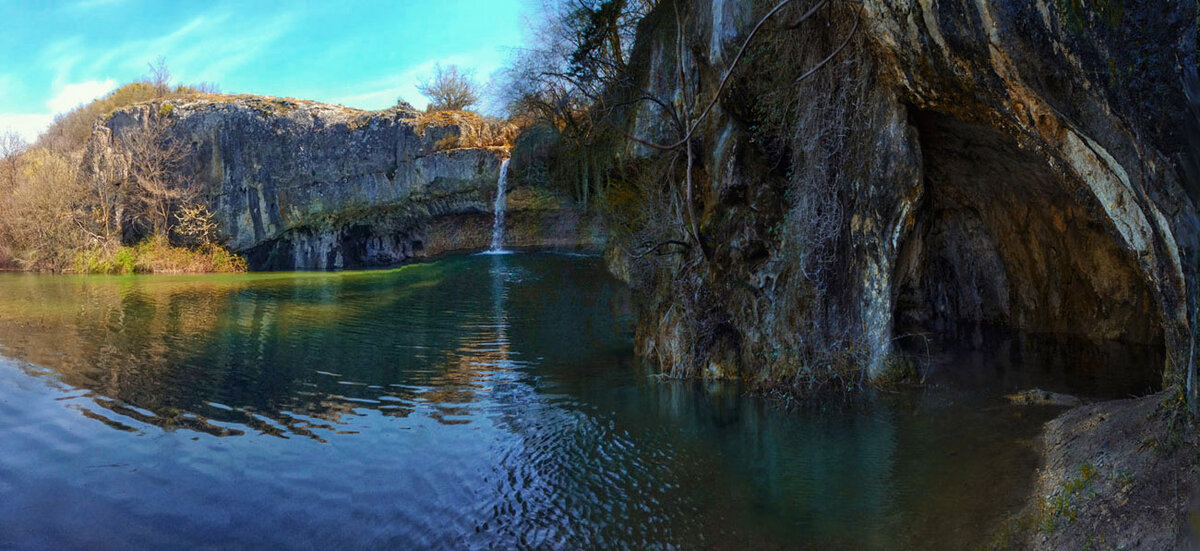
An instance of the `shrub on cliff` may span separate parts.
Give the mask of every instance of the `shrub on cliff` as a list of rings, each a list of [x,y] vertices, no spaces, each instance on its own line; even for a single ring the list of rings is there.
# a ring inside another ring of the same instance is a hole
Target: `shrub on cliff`
[[[511,147],[518,133],[518,128],[514,124],[491,117],[486,117],[470,111],[451,110],[449,111],[427,111],[414,119],[414,127],[417,134],[423,137],[429,132],[446,133],[435,145],[440,150],[481,147]]]
[[[430,100],[428,111],[459,111],[477,103],[479,99],[478,87],[474,80],[471,72],[460,70],[455,64],[444,67],[439,64],[434,67],[433,73],[417,86],[419,92]]]

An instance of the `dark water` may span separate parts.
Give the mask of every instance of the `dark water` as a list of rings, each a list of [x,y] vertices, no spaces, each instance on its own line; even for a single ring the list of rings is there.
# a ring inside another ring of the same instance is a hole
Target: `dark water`
[[[0,482],[0,547],[303,548],[624,547],[967,548],[987,540],[989,530],[1021,504],[1037,464],[1032,444],[1041,424],[1057,410],[1009,407],[996,398],[946,390],[879,395],[865,405],[791,410],[733,388],[656,380],[631,357],[630,296],[605,274],[598,259],[538,254],[463,257],[386,272],[179,277],[69,277],[0,275]]]

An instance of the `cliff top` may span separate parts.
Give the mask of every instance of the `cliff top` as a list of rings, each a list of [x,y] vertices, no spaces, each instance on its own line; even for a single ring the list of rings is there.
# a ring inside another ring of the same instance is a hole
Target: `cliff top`
[[[263,118],[284,118],[294,120],[319,120],[324,125],[345,124],[352,130],[373,120],[385,119],[409,124],[419,136],[423,136],[432,131],[440,142],[438,149],[450,149],[476,147],[495,148],[506,148],[511,146],[520,128],[512,123],[468,111],[419,111],[406,104],[373,111],[308,100],[247,94],[193,93],[184,95],[140,102],[117,110],[109,115],[108,120],[123,112],[128,113],[148,109],[167,115],[184,117],[205,112],[232,111],[252,112]]]

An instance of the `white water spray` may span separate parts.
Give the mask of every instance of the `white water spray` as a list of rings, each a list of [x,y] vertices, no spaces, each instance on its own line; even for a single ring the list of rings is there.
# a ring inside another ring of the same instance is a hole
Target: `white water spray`
[[[497,193],[494,204],[494,222],[490,252],[503,252],[504,224],[504,218],[506,207],[506,182],[509,159],[504,159],[501,164],[497,187]]]

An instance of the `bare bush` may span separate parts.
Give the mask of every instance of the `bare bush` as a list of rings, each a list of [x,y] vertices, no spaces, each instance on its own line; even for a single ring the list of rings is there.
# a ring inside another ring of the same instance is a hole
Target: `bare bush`
[[[166,97],[171,91],[171,74],[166,62],[165,57],[160,57],[154,62],[148,64],[149,70],[147,81],[154,89],[157,93],[159,97]]]
[[[69,266],[76,251],[93,241],[86,227],[83,207],[85,200],[82,188],[79,184],[77,165],[70,159],[43,148],[33,148],[22,154],[22,165],[10,193],[0,194],[0,239],[15,257],[16,262],[25,269],[61,270]]]
[[[176,224],[173,231],[183,244],[195,246],[215,243],[217,232],[217,225],[213,213],[203,204],[190,203],[180,205],[176,214]]]
[[[157,116],[150,112],[142,127],[128,130],[118,140],[128,159],[127,186],[128,197],[135,207],[134,214],[151,225],[155,234],[168,235],[175,209],[180,205],[189,203],[199,195],[198,186],[181,176],[179,168],[188,153],[184,145],[170,137],[167,117]]]
[[[474,80],[472,72],[460,70],[456,65],[442,66],[438,63],[434,68],[433,73],[417,86],[419,92],[430,100],[429,111],[443,111],[462,110],[477,103],[479,99],[478,87]]]
[[[11,190],[16,188],[18,175],[22,161],[22,155],[28,148],[28,143],[18,134],[10,131],[0,134],[0,184]]]

